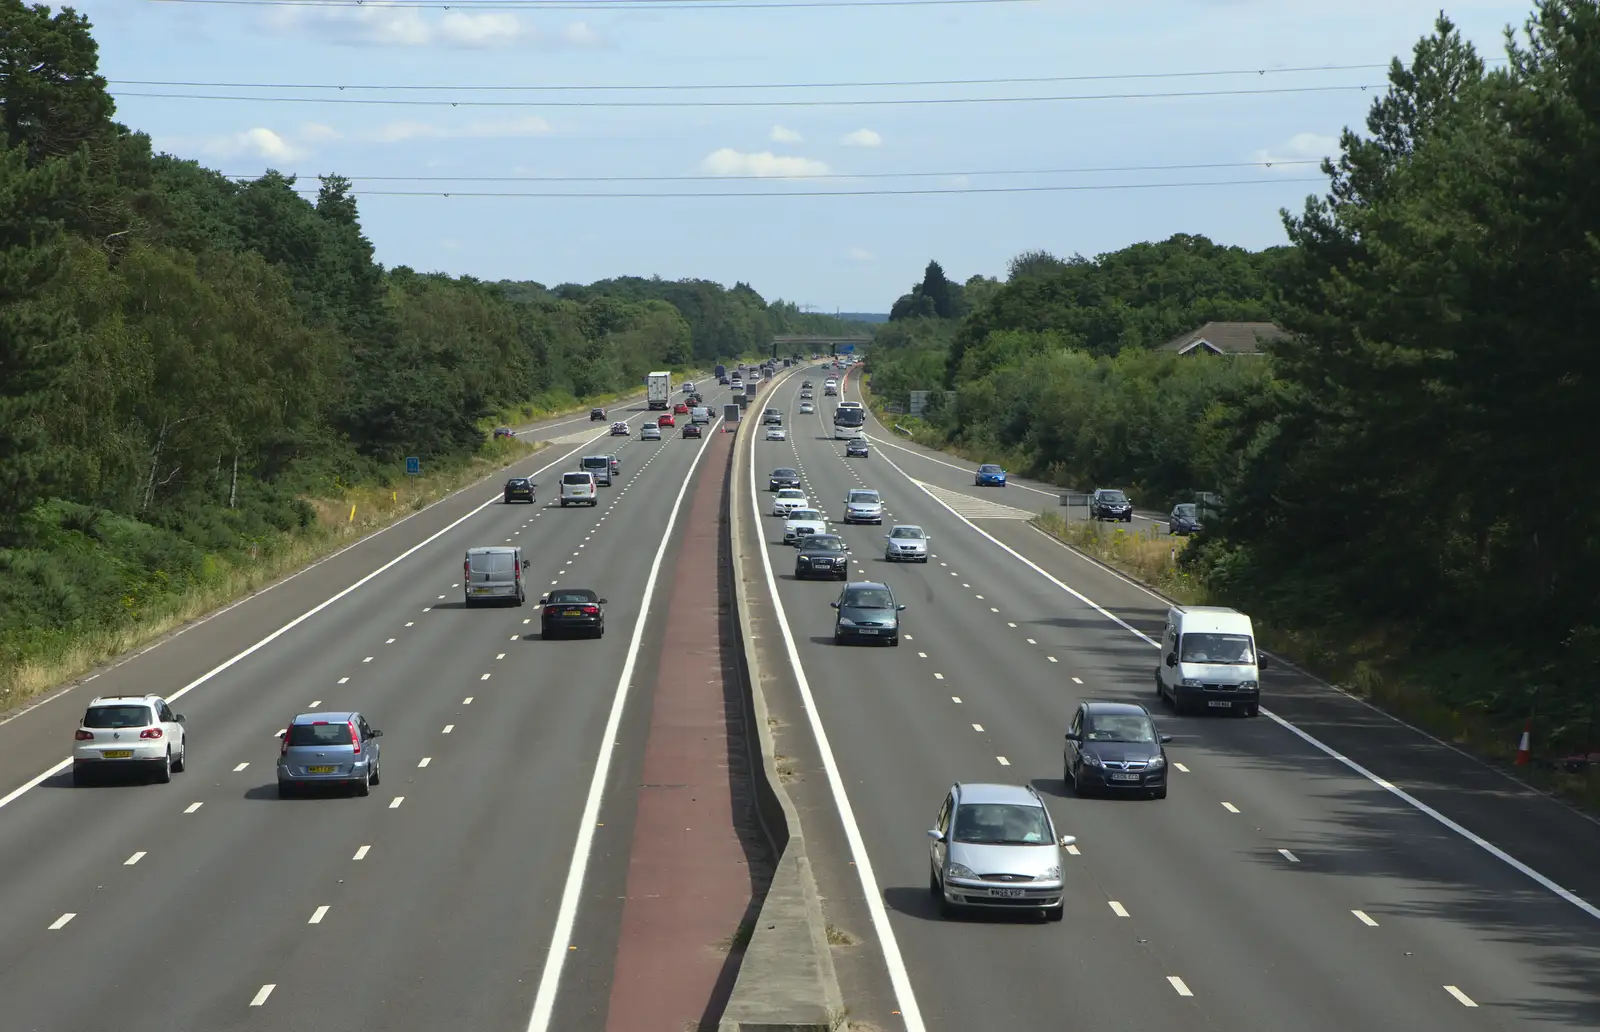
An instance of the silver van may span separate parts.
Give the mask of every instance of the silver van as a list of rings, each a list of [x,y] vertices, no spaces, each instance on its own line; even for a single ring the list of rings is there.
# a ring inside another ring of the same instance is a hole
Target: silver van
[[[1168,610],[1155,677],[1158,696],[1164,701],[1170,700],[1177,713],[1213,711],[1237,712],[1250,717],[1258,715],[1260,690],[1259,671],[1267,666],[1267,658],[1258,654],[1250,617],[1230,608],[1207,606],[1175,606]]]
[[[526,597],[523,574],[530,562],[522,557],[519,546],[486,546],[469,549],[465,554],[463,570],[464,603],[468,608],[480,601],[512,601],[519,606],[524,604]]]
[[[711,421],[711,412],[709,407],[705,406],[698,406],[691,409],[691,423],[706,425]]]
[[[612,483],[612,465],[609,457],[605,455],[583,456],[579,469],[594,474],[597,483],[609,487]]]
[[[561,480],[559,502],[561,508],[571,504],[586,504],[592,506],[597,505],[597,489],[596,476],[593,472],[585,470],[564,473]]]

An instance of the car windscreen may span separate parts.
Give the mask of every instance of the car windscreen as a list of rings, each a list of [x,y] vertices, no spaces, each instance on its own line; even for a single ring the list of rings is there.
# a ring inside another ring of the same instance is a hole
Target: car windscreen
[[[1177,505],[1174,510],[1174,515],[1187,518],[1195,518],[1197,511],[1197,505],[1190,503]]]
[[[818,521],[822,520],[822,516],[819,511],[807,509],[792,510],[789,517],[791,521]]]
[[[514,556],[510,553],[485,553],[472,556],[471,561],[471,567],[474,571],[489,573],[504,573],[511,572],[514,566]]]
[[[585,485],[589,483],[591,478],[589,474],[585,473],[567,473],[563,475],[563,483],[570,485]]]
[[[826,536],[815,536],[806,541],[804,551],[809,553],[818,551],[837,552],[844,551],[844,545],[841,538]]]
[[[1248,635],[1204,632],[1182,634],[1180,661],[1188,663],[1235,664],[1251,664],[1255,662],[1252,640]]]
[[[864,411],[860,409],[845,408],[836,410],[834,416],[834,422],[836,426],[860,426],[864,424]]]
[[[771,477],[783,479],[796,478],[798,475],[797,470],[790,468],[778,468],[772,472]]]
[[[1050,830],[1042,807],[1022,804],[965,804],[958,808],[952,836],[954,841],[963,843],[1005,845],[1044,845],[1051,841]]]
[[[847,497],[847,504],[870,504],[879,502],[879,497],[875,491],[851,491]]]
[[[1001,466],[991,464],[984,464],[979,467],[979,472],[986,474],[997,474],[1002,472]]]
[[[891,533],[891,537],[898,539],[922,539],[926,534],[919,528],[913,527],[896,527]]]
[[[514,488],[523,488],[529,486],[527,479],[517,478],[507,481],[507,487]]]
[[[119,704],[89,707],[83,721],[83,726],[88,728],[111,729],[134,727],[144,727],[155,722],[150,707],[145,705],[131,704]]]
[[[1101,493],[1101,500],[1108,503],[1115,504],[1122,504],[1127,502],[1127,497],[1121,490],[1108,490]]]
[[[1157,741],[1153,725],[1148,718],[1135,714],[1104,714],[1089,718],[1084,727],[1084,737],[1086,741],[1095,742],[1151,743]]]
[[[892,595],[887,589],[879,588],[865,588],[854,590],[846,595],[844,605],[849,608],[870,609],[891,609],[894,605]]]
[[[788,500],[804,498],[804,492],[796,488],[785,488],[778,491],[777,498],[781,500]]]
[[[353,730],[347,722],[316,724],[295,724],[290,727],[288,745],[293,746],[332,746],[353,744]]]

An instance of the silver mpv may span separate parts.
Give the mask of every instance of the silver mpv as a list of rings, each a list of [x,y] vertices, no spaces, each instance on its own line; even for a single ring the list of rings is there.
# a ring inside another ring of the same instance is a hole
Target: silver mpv
[[[951,788],[939,812],[935,827],[928,832],[930,851],[929,890],[944,917],[954,916],[961,908],[976,907],[1036,910],[1053,922],[1064,916],[1063,847],[1075,843],[1075,836],[1059,836],[1043,801],[1032,786],[958,782]]]
[[[380,738],[384,732],[371,728],[363,714],[353,712],[315,712],[299,714],[281,734],[280,754],[277,761],[277,783],[280,798],[287,798],[302,786],[316,784],[340,784],[352,787],[358,796],[367,796],[371,786],[380,782]]]

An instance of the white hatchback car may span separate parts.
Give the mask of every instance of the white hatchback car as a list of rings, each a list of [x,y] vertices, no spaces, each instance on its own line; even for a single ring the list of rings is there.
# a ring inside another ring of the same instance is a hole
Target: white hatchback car
[[[73,780],[75,785],[86,785],[94,774],[138,772],[152,776],[160,783],[170,782],[172,773],[185,771],[187,758],[185,716],[173,713],[165,698],[153,694],[97,697],[90,702],[75,734],[73,753]]]
[[[768,441],[782,441],[786,440],[786,436],[785,429],[780,426],[770,426],[766,428],[765,439]]]
[[[783,488],[776,493],[772,512],[774,516],[787,517],[793,510],[810,508],[808,499],[804,492],[797,488]]]
[[[804,508],[791,511],[786,518],[784,534],[784,543],[802,544],[805,537],[815,534],[827,534],[827,523],[823,513],[815,509]]]
[[[928,547],[930,539],[922,528],[916,525],[894,525],[886,536],[885,559],[891,561],[905,560],[926,563],[929,558]]]

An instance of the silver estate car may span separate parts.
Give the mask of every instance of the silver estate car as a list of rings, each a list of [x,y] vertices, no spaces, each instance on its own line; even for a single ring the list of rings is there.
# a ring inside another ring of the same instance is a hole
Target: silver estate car
[[[371,787],[381,779],[380,743],[383,732],[372,728],[362,713],[341,712],[310,712],[297,715],[281,735],[280,754],[277,761],[277,784],[280,798],[288,797],[301,786],[315,784],[341,784],[349,786],[360,796],[368,795]]]
[[[930,854],[929,890],[946,918],[965,908],[1037,909],[1050,921],[1060,921],[1064,914],[1063,848],[1076,842],[1075,836],[1059,836],[1042,798],[1032,786],[958,782],[952,786],[937,815],[935,827],[928,831]]]

